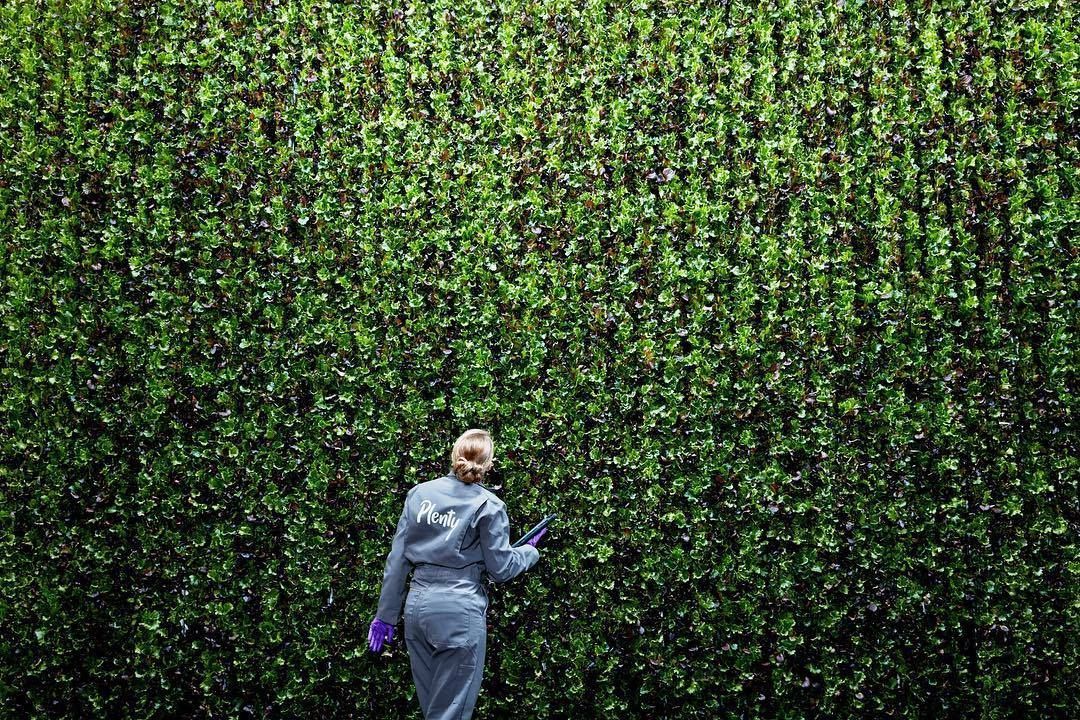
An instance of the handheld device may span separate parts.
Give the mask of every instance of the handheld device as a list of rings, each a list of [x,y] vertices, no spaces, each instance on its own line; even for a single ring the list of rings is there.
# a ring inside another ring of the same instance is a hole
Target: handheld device
[[[517,547],[522,545],[532,538],[550,523],[553,519],[557,518],[557,514],[551,514],[543,519],[511,546],[513,547]]]

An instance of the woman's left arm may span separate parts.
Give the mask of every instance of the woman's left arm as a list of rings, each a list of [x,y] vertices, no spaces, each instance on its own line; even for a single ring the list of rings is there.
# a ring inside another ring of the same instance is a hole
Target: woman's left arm
[[[390,552],[385,563],[381,593],[376,617],[388,625],[395,626],[400,619],[405,598],[405,587],[406,579],[413,566],[405,555],[405,543],[408,524],[407,510],[409,497],[413,494],[410,490],[397,525]]]

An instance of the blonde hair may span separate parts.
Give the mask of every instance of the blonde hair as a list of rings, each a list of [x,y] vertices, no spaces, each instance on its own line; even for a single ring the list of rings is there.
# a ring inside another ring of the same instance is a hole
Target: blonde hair
[[[473,428],[466,431],[456,440],[450,454],[451,471],[463,482],[469,484],[481,481],[493,465],[493,442],[490,434],[486,430]]]

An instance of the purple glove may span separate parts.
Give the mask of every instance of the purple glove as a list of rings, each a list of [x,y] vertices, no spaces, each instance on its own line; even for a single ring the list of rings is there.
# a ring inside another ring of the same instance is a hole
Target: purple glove
[[[542,537],[548,532],[548,528],[544,527],[533,537],[528,540],[525,544],[529,544],[535,548],[539,542]]]
[[[384,642],[392,641],[394,636],[394,626],[388,624],[376,617],[370,625],[368,639],[370,652],[379,653],[382,649]]]

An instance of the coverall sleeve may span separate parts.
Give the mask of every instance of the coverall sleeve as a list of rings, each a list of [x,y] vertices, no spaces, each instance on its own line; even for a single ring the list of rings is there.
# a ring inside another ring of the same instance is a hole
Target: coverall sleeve
[[[396,625],[401,616],[405,598],[405,588],[406,578],[413,566],[405,556],[405,539],[408,523],[407,509],[408,505],[407,497],[399,519],[391,548],[385,563],[381,593],[376,617],[387,624]]]
[[[487,572],[494,582],[501,583],[512,579],[534,565],[539,559],[539,552],[535,547],[526,544],[516,548],[510,546],[508,516],[503,504],[494,505],[489,502],[481,510],[478,525],[480,543]]]

